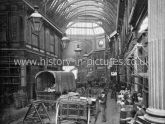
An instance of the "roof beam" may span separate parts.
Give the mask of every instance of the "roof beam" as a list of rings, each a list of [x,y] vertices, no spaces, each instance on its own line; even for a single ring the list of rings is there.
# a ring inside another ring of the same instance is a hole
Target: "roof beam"
[[[94,17],[100,18],[103,17],[101,18],[106,18],[104,19],[108,21],[107,22],[111,25],[116,24],[111,20],[112,19],[104,15],[105,14],[99,11],[95,11],[89,10],[87,11],[80,11],[73,14],[69,17],[68,16],[67,21],[71,19],[69,18],[73,18],[76,17],[80,15],[86,16],[87,15],[98,15]],[[86,20],[88,20],[87,17]]]

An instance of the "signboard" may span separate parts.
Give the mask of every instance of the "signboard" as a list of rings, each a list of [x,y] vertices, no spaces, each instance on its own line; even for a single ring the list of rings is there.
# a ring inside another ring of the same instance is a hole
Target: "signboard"
[[[111,72],[111,76],[117,76],[117,72]]]

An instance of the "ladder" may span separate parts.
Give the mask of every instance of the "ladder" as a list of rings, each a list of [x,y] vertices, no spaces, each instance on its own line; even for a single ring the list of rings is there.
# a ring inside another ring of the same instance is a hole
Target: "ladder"
[[[44,104],[41,100],[35,100],[37,101],[33,101],[29,106],[29,108],[23,120],[23,124],[26,122],[31,122],[36,123],[41,122],[39,123],[44,124],[44,119],[49,119],[49,121],[51,120]]]

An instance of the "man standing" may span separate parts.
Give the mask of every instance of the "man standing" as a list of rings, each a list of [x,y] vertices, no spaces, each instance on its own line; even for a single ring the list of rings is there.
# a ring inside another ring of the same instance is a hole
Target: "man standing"
[[[96,101],[96,113],[95,120],[94,124],[96,123],[98,116],[101,110],[102,118],[102,122],[106,122],[106,108],[107,94],[106,95],[105,91],[102,91],[100,95],[98,97]]]
[[[100,101],[99,100],[101,109],[102,117],[102,122],[106,122],[106,108],[107,94],[105,92],[104,90],[101,94]]]

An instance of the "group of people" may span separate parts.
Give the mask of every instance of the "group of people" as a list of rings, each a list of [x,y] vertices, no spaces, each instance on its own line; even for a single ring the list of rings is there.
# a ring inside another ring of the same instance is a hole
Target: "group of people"
[[[143,116],[145,113],[145,106],[143,102],[142,94],[134,91],[135,92],[132,92],[126,88],[125,90],[121,90],[118,96],[117,104],[118,103],[120,105],[121,109],[124,108],[126,108],[127,105],[132,105],[132,109],[130,113],[131,113],[131,117],[132,117],[131,121],[128,123],[133,124],[134,124],[137,118],[137,116]]]

